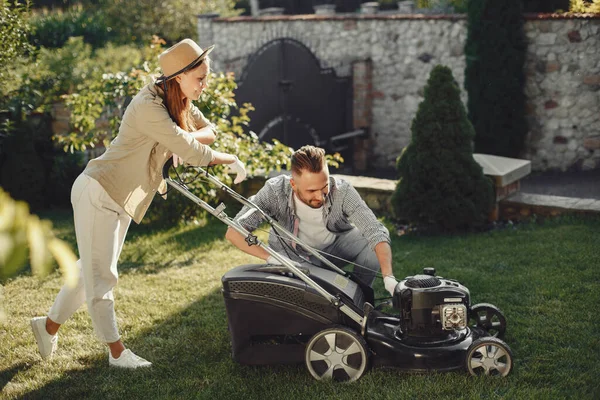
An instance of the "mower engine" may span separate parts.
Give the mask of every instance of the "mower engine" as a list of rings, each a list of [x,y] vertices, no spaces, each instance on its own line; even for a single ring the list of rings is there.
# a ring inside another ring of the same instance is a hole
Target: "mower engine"
[[[396,287],[393,298],[393,307],[399,311],[400,327],[402,333],[409,336],[434,340],[447,336],[450,331],[466,329],[468,321],[468,310],[470,306],[470,297],[468,289],[456,281],[435,276],[435,268],[425,268],[423,274],[408,277],[400,282]]]

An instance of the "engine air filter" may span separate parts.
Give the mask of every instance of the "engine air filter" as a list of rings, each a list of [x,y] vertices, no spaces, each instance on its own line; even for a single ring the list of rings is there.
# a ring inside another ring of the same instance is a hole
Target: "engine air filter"
[[[405,287],[416,288],[427,288],[439,286],[442,282],[437,278],[432,276],[426,275],[415,275],[415,276],[408,278],[405,283]]]

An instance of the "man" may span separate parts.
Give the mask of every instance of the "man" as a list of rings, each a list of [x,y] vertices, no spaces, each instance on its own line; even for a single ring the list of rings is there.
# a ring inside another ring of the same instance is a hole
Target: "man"
[[[393,275],[389,232],[377,219],[354,188],[346,181],[330,176],[323,149],[306,145],[293,153],[291,163],[291,177],[283,175],[268,180],[263,188],[254,196],[250,198],[258,207],[309,246],[332,255],[357,264],[354,270],[355,276],[367,285],[372,287],[377,271],[381,269],[386,290],[392,294],[397,282]],[[269,237],[269,246],[278,253],[294,262],[309,261],[313,263],[317,260],[299,245],[289,242],[271,230]],[[231,243],[246,253],[265,260],[270,264],[281,264],[261,247],[248,245],[244,237],[233,228],[229,228],[225,236]],[[247,230],[252,233],[264,221],[260,213],[245,205],[234,219]]]

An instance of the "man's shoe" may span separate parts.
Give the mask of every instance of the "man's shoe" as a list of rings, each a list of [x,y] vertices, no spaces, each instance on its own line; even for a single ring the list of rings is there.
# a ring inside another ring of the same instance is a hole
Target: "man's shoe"
[[[109,351],[109,364],[111,367],[130,368],[134,369],[141,367],[151,367],[152,363],[136,355],[130,350],[126,349],[121,353],[120,357],[115,359]]]
[[[30,320],[33,333],[37,343],[40,354],[42,359],[46,359],[51,358],[57,347],[58,339],[58,334],[53,335],[49,334],[46,329],[46,323],[47,317],[35,317]]]

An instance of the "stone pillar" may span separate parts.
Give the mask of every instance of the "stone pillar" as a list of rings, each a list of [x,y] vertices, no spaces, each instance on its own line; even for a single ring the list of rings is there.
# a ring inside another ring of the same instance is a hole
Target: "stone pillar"
[[[258,0],[250,0],[251,15],[254,17],[260,16],[259,15],[259,7]]]
[[[354,129],[363,129],[367,132],[367,136],[363,138],[355,138],[353,145],[354,152],[353,157],[354,164],[353,166],[355,173],[360,173],[364,172],[368,169],[371,145],[370,130],[372,123],[372,60],[360,60],[353,62],[352,67],[353,97],[353,123]]]
[[[213,20],[220,15],[216,13],[210,13],[208,14],[201,14],[197,16],[198,20],[197,27],[197,42],[203,49],[213,44],[214,44],[214,25]]]

